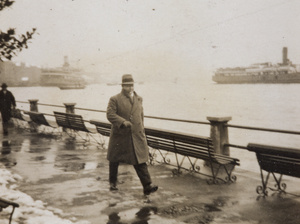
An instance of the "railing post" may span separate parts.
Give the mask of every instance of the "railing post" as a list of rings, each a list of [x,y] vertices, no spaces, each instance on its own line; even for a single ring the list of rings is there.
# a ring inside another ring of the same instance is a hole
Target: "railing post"
[[[75,112],[75,107],[76,103],[64,103],[64,104],[66,108],[66,113],[69,113],[74,114]]]
[[[214,147],[214,151],[221,154],[226,155],[230,155],[229,147],[227,145],[226,147],[223,145],[229,143],[228,132],[228,128],[224,125],[226,124],[233,118],[229,117],[207,117],[207,120],[209,120],[211,124],[211,131],[210,135],[212,139]]]
[[[39,99],[32,99],[28,100],[30,104],[30,111],[37,112],[38,112],[38,102],[37,104],[38,100]]]

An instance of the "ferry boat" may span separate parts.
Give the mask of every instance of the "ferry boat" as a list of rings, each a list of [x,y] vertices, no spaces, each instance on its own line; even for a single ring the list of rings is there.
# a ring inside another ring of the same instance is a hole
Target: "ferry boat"
[[[274,64],[268,62],[266,63],[260,63],[254,64],[248,67],[226,68],[221,68],[217,69],[217,70],[212,78],[214,82],[222,84],[231,84],[254,83],[300,83],[300,69],[299,65],[292,64],[292,62],[288,60],[287,54],[288,50],[285,46],[282,53],[283,57],[282,59],[282,63]]]
[[[47,86],[58,87],[61,89],[83,89],[86,87],[85,80],[79,75],[73,74],[69,72],[56,70],[46,69],[47,70],[42,69],[41,78],[41,86]]]
[[[40,81],[41,86],[51,86],[58,87],[61,89],[83,89],[86,87],[86,83],[85,79],[81,76],[80,71],[79,69],[70,68],[67,55],[64,58],[64,63],[62,67],[54,68],[45,68],[41,70],[41,74]]]

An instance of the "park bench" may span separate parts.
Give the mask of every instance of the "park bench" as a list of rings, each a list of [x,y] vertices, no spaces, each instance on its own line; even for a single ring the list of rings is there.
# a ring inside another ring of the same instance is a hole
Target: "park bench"
[[[280,193],[285,193],[286,184],[282,182],[282,176],[285,175],[293,177],[300,177],[300,149],[282,147],[250,143],[246,146],[248,150],[256,153],[257,160],[260,167],[260,172],[261,176],[262,186],[258,186],[256,190],[259,195],[264,196],[268,195],[267,189]],[[268,187],[268,184],[270,175],[271,173],[276,183],[275,188]],[[265,177],[263,170],[267,173]],[[276,177],[275,172],[277,175]]]
[[[190,170],[200,173],[200,166],[196,166],[197,159],[201,159],[209,162],[211,170],[211,175],[207,175],[213,178],[208,183],[217,183],[219,179],[225,182],[234,182],[237,178],[231,174],[235,166],[235,165],[239,165],[239,160],[225,155],[218,154],[213,151],[213,144],[210,138],[191,135],[158,129],[150,128],[145,128],[145,132],[147,140],[149,147],[153,148],[154,152],[150,154],[150,163],[153,164],[156,156],[156,151],[158,151],[163,158],[163,162],[171,165],[169,159],[162,151],[175,153],[177,172],[181,170],[185,157],[189,160],[191,166]],[[90,123],[94,124],[99,134],[106,136],[110,135],[111,123],[95,120],[91,120]],[[226,176],[223,180],[218,175],[221,169],[225,170]],[[184,156],[183,157],[180,162],[178,155]]]
[[[4,209],[8,207],[8,206],[12,206],[13,208],[10,214],[9,220],[9,224],[11,223],[13,214],[16,207],[19,207],[19,204],[16,203],[2,198],[0,198],[0,212]]]
[[[95,125],[97,131],[100,135],[101,139],[101,147],[104,147],[105,143],[105,138],[104,140],[103,136],[109,137],[110,135],[111,128],[111,124],[107,122],[105,122],[98,120],[90,120],[90,123],[94,125]]]
[[[232,175],[232,172],[235,166],[239,164],[239,159],[233,158],[229,156],[220,154],[214,152],[213,147],[213,143],[211,138],[188,134],[176,132],[171,131],[151,128],[145,128],[148,145],[159,152],[163,159],[163,162],[170,163],[170,159],[167,158],[167,154],[163,154],[161,150],[174,153],[175,154],[176,164],[177,169],[173,171],[175,171],[178,173],[183,168],[183,161],[187,158],[190,165],[191,166],[189,170],[195,172],[206,175],[211,177],[208,181],[208,183],[218,183],[221,181],[227,183],[236,181],[236,176]],[[198,159],[204,160],[210,168],[210,174],[200,172],[200,166],[195,166]],[[225,178],[220,177],[225,171]],[[179,154],[183,158],[179,159]]]
[[[107,122],[105,122],[98,120],[90,120],[90,123],[95,125],[97,132],[103,136],[107,136],[108,137],[110,136],[111,124]]]
[[[74,139],[76,138],[76,134],[82,139],[84,140],[84,146],[85,144],[90,142],[90,137],[92,137],[99,145],[100,143],[91,135],[97,133],[96,130],[91,129],[87,127],[86,126],[82,116],[81,115],[68,113],[58,112],[54,111],[54,115],[58,126],[62,127],[69,136]],[[80,132],[82,132],[86,133],[86,137],[84,138],[81,134],[80,136]]]
[[[50,127],[52,130],[51,134],[53,134],[56,129],[60,135],[59,128],[59,127],[56,122],[48,121],[43,113],[41,113],[33,111],[24,111],[24,113],[28,115],[30,118],[31,122],[30,122],[32,127],[37,131],[38,128],[40,127],[44,127],[44,129],[42,129],[42,133],[46,133],[46,127]]]

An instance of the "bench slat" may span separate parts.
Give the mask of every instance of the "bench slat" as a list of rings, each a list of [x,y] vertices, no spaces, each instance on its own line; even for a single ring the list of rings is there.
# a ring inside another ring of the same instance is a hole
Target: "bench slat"
[[[110,136],[110,130],[104,129],[106,128],[101,128],[97,126],[96,125],[96,129],[98,132],[99,133],[105,136]]]
[[[47,127],[58,128],[57,123],[54,123],[54,121],[48,121],[43,113],[36,112],[32,111],[27,111],[24,113],[28,114],[31,120],[32,121],[37,124],[40,125],[49,126]]]
[[[266,145],[249,143],[247,147],[249,151],[253,151],[259,153],[263,153],[275,155],[292,158],[296,158],[300,159],[300,150],[295,148],[280,147],[276,146]]]
[[[262,169],[268,172],[272,172],[295,177],[300,177],[300,151],[299,149],[283,147],[265,145],[249,143],[247,147],[249,151],[255,152],[257,157],[258,162],[261,168]]]
[[[81,115],[73,114],[58,112],[54,111],[54,114],[58,125],[62,127],[72,129],[76,131],[91,132],[85,125],[84,121]]]
[[[232,158],[228,156],[214,153],[212,140],[210,138],[198,136],[191,136],[177,132],[175,133],[163,131],[149,129],[146,129],[146,133],[148,141],[150,147],[158,148],[169,151],[178,153],[186,156],[190,156],[201,159],[208,160],[212,160],[215,162],[225,164],[227,163],[239,165],[239,160],[235,158]],[[165,136],[168,139],[164,139]]]

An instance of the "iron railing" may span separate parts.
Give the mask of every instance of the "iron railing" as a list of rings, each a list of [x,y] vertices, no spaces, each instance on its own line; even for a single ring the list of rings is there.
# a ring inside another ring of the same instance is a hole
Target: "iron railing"
[[[243,129],[259,131],[272,132],[281,133],[285,134],[300,135],[300,131],[285,130],[268,128],[257,127],[249,126],[245,126],[228,124],[224,124],[225,127],[232,128]],[[181,119],[152,116],[145,115],[144,117],[146,118],[153,119],[164,120],[171,121],[188,123],[199,124],[210,125],[210,122],[200,121]],[[106,113],[106,111],[104,110],[91,109],[78,107],[74,107],[74,109],[87,111],[94,112]],[[226,143],[224,146],[228,146],[236,148],[247,149],[247,148],[248,147],[235,144]],[[38,105],[54,107],[63,108],[65,108],[65,106],[57,105],[52,104],[38,103]],[[29,104],[29,102],[23,101],[17,101],[15,102]],[[43,113],[46,115],[50,116],[54,116],[55,115]],[[89,122],[90,121],[84,120],[85,122]]]

